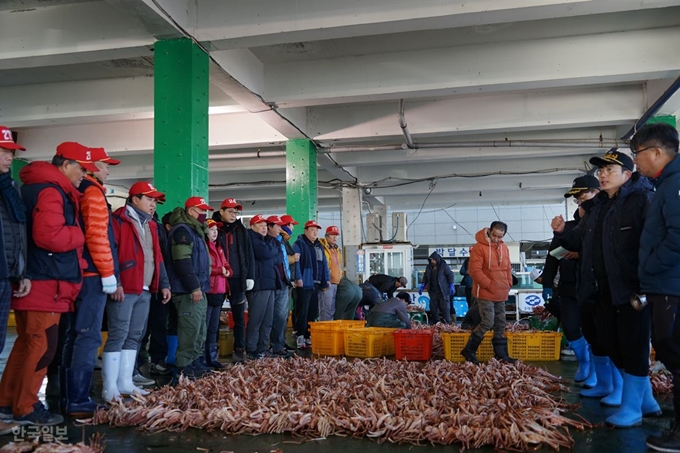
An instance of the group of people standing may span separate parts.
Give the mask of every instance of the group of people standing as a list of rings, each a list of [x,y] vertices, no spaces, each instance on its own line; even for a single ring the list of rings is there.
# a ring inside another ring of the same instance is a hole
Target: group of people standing
[[[676,324],[680,295],[680,165],[677,130],[668,124],[658,123],[645,126],[636,132],[630,143],[632,157],[619,150],[611,150],[601,157],[594,157],[589,160],[596,168],[595,174],[577,178],[565,197],[574,196],[579,207],[572,221],[566,222],[562,215],[552,219],[551,226],[555,233],[551,248],[562,246],[571,253],[559,260],[548,258],[541,280],[545,289],[553,289],[560,300],[561,319],[565,334],[579,361],[575,381],[591,382],[592,387],[579,392],[585,397],[599,398],[602,405],[620,408],[606,419],[607,424],[621,429],[640,425],[643,417],[661,415],[661,410],[653,396],[649,378],[650,337],[659,359],[673,375],[673,402],[676,420],[670,432],[647,438],[647,446],[658,451],[680,451],[680,330]],[[647,305],[630,303],[640,295],[646,295]],[[555,276],[559,269],[559,283],[555,285]]]
[[[17,336],[0,383],[0,432],[7,433],[16,425],[56,425],[63,422],[62,415],[47,410],[37,397],[46,374],[63,413],[76,416],[91,415],[98,405],[88,396],[104,327],[108,332],[102,355],[102,397],[107,403],[130,394],[147,394],[137,380],[138,356],[146,332],[151,333],[149,372],[195,378],[223,366],[218,360],[218,332],[222,305],[228,297],[234,320],[234,361],[289,355],[284,338],[292,293],[294,304],[294,321],[299,349],[311,345],[307,323],[319,317],[333,319],[337,286],[343,273],[337,226],[327,227],[325,238],[318,240],[320,225],[311,219],[294,243],[291,238],[296,221],[290,216],[253,216],[248,230],[238,217],[243,208],[234,198],[226,198],[210,219],[207,214],[214,209],[202,198],[194,195],[159,219],[155,208],[167,198],[149,182],[140,181],[130,187],[126,204],[113,212],[107,201],[105,185],[110,167],[120,164],[103,150],[73,142],[60,143],[51,162],[32,162],[20,170],[21,189],[10,177],[15,152],[22,150],[9,129],[0,125],[0,352],[4,343],[10,306],[15,311]],[[246,305],[250,315],[246,323]]]

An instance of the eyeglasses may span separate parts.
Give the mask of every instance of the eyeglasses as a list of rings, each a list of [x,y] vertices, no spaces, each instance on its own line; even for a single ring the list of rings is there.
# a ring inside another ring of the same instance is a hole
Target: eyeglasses
[[[637,155],[647,150],[655,148],[659,148],[656,146],[651,146],[638,150],[631,150],[633,157],[637,157]]]
[[[234,215],[236,215],[240,212],[238,210],[234,209],[225,208],[224,210],[223,208],[223,212]]]
[[[587,193],[584,194],[580,196],[575,199],[576,204],[579,206],[591,198],[587,196],[589,194]]]
[[[602,167],[598,168],[595,173],[597,177],[597,175],[609,175],[616,172],[613,171],[618,168],[619,168],[623,169],[624,168],[618,165],[610,165],[612,166]]]

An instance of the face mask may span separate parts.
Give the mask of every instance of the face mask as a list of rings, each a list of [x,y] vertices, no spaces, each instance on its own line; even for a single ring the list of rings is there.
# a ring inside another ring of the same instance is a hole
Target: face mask
[[[203,224],[206,220],[207,218],[207,214],[199,214],[197,219],[199,223]]]

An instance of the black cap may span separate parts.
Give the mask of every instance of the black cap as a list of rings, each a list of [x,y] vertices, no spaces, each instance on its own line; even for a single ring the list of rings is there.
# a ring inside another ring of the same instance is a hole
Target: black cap
[[[588,161],[593,165],[600,167],[609,166],[607,165],[616,164],[620,165],[626,169],[630,171],[634,171],[634,163],[632,158],[626,154],[617,149],[608,151],[603,157],[593,157]]]
[[[574,179],[571,190],[564,194],[565,199],[571,196],[575,196],[580,192],[592,189],[599,189],[600,185],[599,181],[595,176],[591,175],[585,175]]]

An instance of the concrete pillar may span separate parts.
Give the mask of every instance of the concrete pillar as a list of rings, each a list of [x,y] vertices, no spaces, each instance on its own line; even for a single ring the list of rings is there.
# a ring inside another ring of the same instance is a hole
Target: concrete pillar
[[[677,129],[677,120],[675,116],[673,115],[658,115],[660,116],[655,116],[649,119],[645,124],[661,123],[665,123],[670,125]]]
[[[15,157],[12,162],[11,169],[11,176],[19,188],[23,184],[19,178],[19,172],[24,166],[28,165],[28,161],[21,159]],[[19,153],[22,151],[17,151],[14,153]]]
[[[208,200],[208,131],[209,71],[209,56],[190,40],[182,38],[155,42],[154,56],[154,184],[158,189],[166,194],[167,203],[158,207],[160,215],[179,206],[190,196],[201,196]]]
[[[293,139],[286,142],[286,212],[294,217],[300,224],[295,227],[294,234],[302,234],[305,222],[317,218],[317,163],[316,148],[313,142],[307,139]]]
[[[342,188],[342,229],[343,253],[347,278],[358,283],[358,274],[365,273],[365,268],[366,264],[364,260],[364,270],[357,269],[357,265],[362,265],[361,261],[364,257],[363,252],[359,248],[363,241],[362,202],[362,196],[361,189],[353,188]]]

